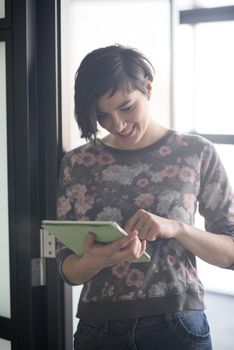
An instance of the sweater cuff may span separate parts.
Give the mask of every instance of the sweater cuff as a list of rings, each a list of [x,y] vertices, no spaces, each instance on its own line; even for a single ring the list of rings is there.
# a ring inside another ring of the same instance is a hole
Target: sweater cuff
[[[67,279],[62,270],[62,266],[65,259],[69,256],[74,254],[75,253],[71,250],[67,248],[61,248],[58,252],[56,257],[59,273],[62,278],[68,285],[72,286],[76,286],[79,285],[71,282],[71,281]]]

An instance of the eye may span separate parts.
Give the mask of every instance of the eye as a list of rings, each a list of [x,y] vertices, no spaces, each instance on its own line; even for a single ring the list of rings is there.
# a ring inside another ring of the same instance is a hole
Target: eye
[[[126,112],[131,110],[133,106],[134,105],[131,105],[124,107],[120,109],[121,111]]]

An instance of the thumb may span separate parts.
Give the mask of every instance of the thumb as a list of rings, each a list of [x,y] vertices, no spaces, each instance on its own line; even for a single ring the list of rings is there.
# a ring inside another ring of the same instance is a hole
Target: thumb
[[[84,248],[87,249],[91,248],[91,247],[95,241],[95,237],[93,233],[91,232],[89,232],[84,241]]]

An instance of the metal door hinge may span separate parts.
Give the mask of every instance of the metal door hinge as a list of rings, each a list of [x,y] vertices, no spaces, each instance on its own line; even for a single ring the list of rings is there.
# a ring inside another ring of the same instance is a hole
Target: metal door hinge
[[[40,232],[40,257],[38,258],[33,258],[31,261],[31,279],[32,287],[41,286],[45,286],[46,284],[46,258],[55,258],[56,246],[56,242],[54,236],[49,233],[45,230],[41,229]]]
[[[47,285],[46,284],[46,259],[44,258],[33,258],[31,261],[31,281],[32,287],[43,286]]]
[[[40,234],[40,245],[41,257],[44,258],[55,258],[56,254],[56,241],[54,236],[45,230],[43,229],[41,229]]]

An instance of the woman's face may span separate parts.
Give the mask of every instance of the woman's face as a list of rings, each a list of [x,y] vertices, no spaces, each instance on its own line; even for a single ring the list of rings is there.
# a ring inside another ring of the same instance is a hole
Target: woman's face
[[[109,132],[108,143],[116,148],[127,149],[135,149],[147,146],[151,141],[148,140],[149,129],[152,119],[149,110],[149,101],[151,94],[152,85],[150,81],[147,84],[147,94],[144,94],[138,90],[127,92],[123,90],[119,90],[112,96],[108,93],[102,96],[97,102],[96,108],[97,118],[100,125]]]

